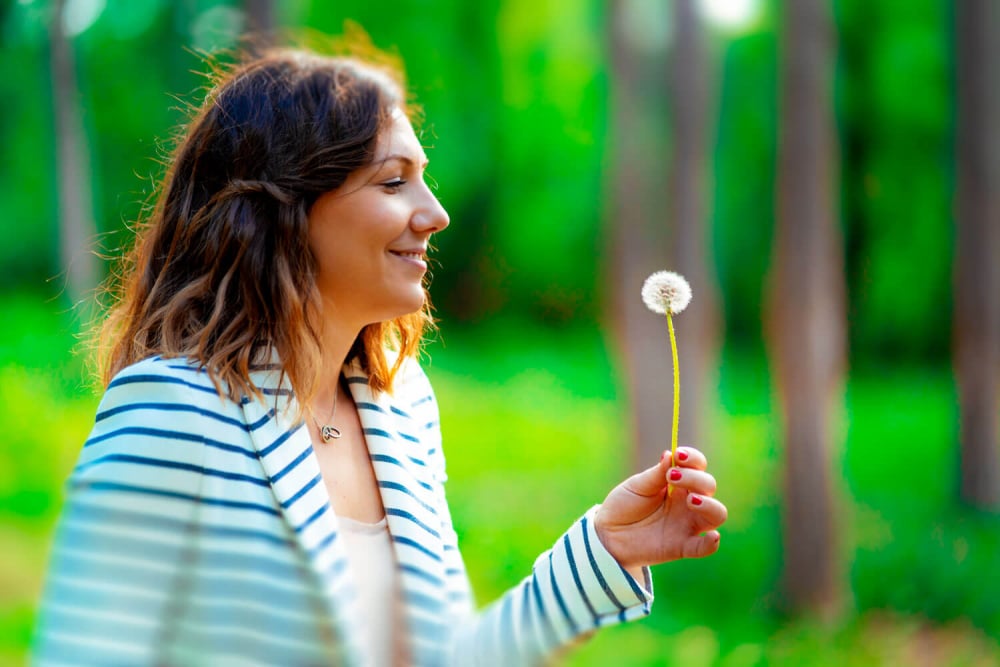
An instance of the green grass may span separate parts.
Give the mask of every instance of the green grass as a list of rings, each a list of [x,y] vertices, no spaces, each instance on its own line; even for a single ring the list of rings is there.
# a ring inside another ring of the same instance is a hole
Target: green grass
[[[993,564],[1000,542],[997,518],[964,511],[955,501],[957,467],[955,391],[947,368],[884,369],[851,377],[843,404],[837,460],[845,612],[826,624],[785,617],[780,592],[780,447],[766,360],[752,350],[729,350],[722,360],[718,402],[705,444],[730,513],[720,553],[710,559],[669,564],[654,569],[657,599],[650,619],[602,632],[567,658],[568,666],[667,665],[738,667],[773,665],[1000,665],[1000,569]],[[535,557],[628,472],[629,450],[626,413],[612,355],[596,330],[551,330],[532,324],[499,322],[487,329],[454,331],[445,326],[442,341],[431,345],[428,369],[438,393],[449,466],[448,493],[478,600],[487,603],[527,574]],[[0,389],[7,428],[0,455],[0,664],[19,664],[28,641],[50,533],[59,508],[62,482],[88,432],[98,397],[85,388],[81,360],[66,353],[74,342],[75,320],[57,304],[24,296],[0,298],[8,324],[0,333]]]

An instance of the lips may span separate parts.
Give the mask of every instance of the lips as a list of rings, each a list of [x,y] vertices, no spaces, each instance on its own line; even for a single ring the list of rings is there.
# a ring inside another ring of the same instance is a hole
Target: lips
[[[425,256],[425,252],[420,250],[408,251],[402,251],[390,250],[389,253],[402,257],[415,260],[424,260]]]
[[[426,249],[422,248],[413,248],[415,249],[395,250],[388,250],[389,253],[401,259],[411,265],[418,268],[422,271],[427,270],[426,255]]]

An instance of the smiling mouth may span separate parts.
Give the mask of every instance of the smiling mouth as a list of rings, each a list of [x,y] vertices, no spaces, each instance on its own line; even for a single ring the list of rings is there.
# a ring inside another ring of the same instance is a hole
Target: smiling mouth
[[[390,251],[390,253],[395,255],[401,257],[414,260],[423,261],[425,257],[424,253],[420,252],[408,252]]]

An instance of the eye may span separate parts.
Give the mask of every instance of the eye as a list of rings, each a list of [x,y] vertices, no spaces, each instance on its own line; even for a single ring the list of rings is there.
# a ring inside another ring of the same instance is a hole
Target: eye
[[[399,178],[394,178],[380,184],[383,188],[390,192],[397,192],[402,186],[406,184],[406,180]]]

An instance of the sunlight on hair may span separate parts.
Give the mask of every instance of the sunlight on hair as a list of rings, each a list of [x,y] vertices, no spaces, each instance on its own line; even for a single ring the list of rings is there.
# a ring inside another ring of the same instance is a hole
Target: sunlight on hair
[[[699,0],[700,10],[705,19],[714,26],[721,28],[727,31],[741,31],[747,29],[761,16],[761,0]]]

